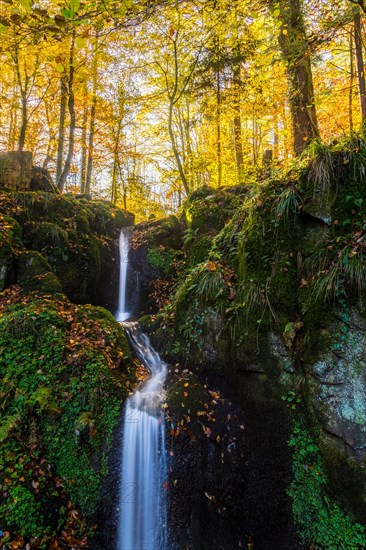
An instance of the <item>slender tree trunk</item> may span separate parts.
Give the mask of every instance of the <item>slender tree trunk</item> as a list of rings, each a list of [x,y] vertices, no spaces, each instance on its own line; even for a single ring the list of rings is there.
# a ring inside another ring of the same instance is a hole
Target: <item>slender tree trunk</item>
[[[216,75],[216,101],[217,105],[216,120],[217,147],[217,155],[218,175],[217,184],[220,188],[222,184],[222,157],[221,134],[221,84],[220,79],[221,77],[219,44],[217,44],[218,50],[218,59]]]
[[[235,21],[234,30],[235,48],[234,48],[236,60],[233,66],[234,101],[233,107],[234,111],[233,125],[234,131],[234,141],[235,155],[237,174],[237,183],[239,184],[243,183],[244,160],[243,151],[242,129],[241,112],[241,88],[242,84],[241,79],[241,53],[239,33],[239,24],[237,10],[235,6]]]
[[[360,102],[362,121],[362,126],[365,126],[366,120],[366,85],[365,80],[364,65],[362,43],[362,37],[361,16],[359,8],[355,6],[354,9],[354,27],[355,47],[357,67],[358,84],[359,90]]]
[[[190,97],[187,97],[186,102],[186,107],[187,107],[185,120],[184,121],[184,131],[186,139],[187,149],[187,168],[186,173],[187,171],[189,181],[193,184],[193,177],[192,154],[192,149],[190,129],[191,128],[190,111]],[[179,189],[179,194],[181,198],[181,192]]]
[[[111,202],[116,205],[118,198],[118,179],[117,177],[120,172],[119,149],[120,147],[120,139],[122,127],[122,115],[119,119],[115,138],[114,149],[113,169],[112,176],[112,193]]]
[[[168,129],[170,139],[173,151],[174,157],[175,157],[179,173],[183,186],[187,195],[189,194],[189,187],[183,167],[179,152],[176,143],[173,128],[173,119],[174,99],[170,97],[169,106]]]
[[[353,35],[351,31],[350,36],[349,50],[350,54],[350,75],[349,98],[349,121],[350,133],[352,133],[354,129],[353,114],[353,97],[354,75],[354,63],[353,40]]]
[[[58,188],[62,192],[69,174],[74,151],[75,132],[76,122],[75,104],[74,93],[74,59],[75,37],[75,31],[73,31],[71,39],[69,62],[68,94],[68,108],[70,120],[69,131],[69,137],[68,150],[64,166],[57,184]]]
[[[92,177],[94,146],[95,122],[97,99],[98,73],[98,52],[96,51],[94,55],[93,61],[92,72],[93,76],[92,93],[92,101],[90,113],[89,133],[88,142],[88,157],[86,175],[86,193],[90,194]]]
[[[81,165],[80,186],[80,190],[83,195],[85,193],[86,175],[86,170],[87,148],[87,125],[88,111],[87,102],[85,101],[84,111],[83,115],[82,124],[81,147]]]
[[[58,135],[57,148],[56,171],[56,181],[58,182],[60,178],[62,172],[64,147],[65,137],[66,113],[67,103],[67,80],[65,76],[62,76],[60,82],[60,103],[59,124]]]
[[[279,43],[286,66],[289,92],[289,98],[293,130],[293,143],[295,155],[300,155],[307,146],[311,140],[319,136],[315,104],[313,81],[310,57],[305,27],[302,4],[302,0],[281,0],[277,2],[271,0],[270,5],[271,9],[275,11],[279,6],[282,25],[279,35]]]
[[[27,117],[28,113],[27,104],[27,97],[25,92],[21,90],[21,114],[22,112],[21,121],[21,125],[18,144],[18,149],[19,151],[23,151],[24,149],[26,134],[28,118]]]
[[[8,147],[7,145],[8,150],[14,150],[16,139],[15,135],[17,124],[17,109],[14,108],[13,103],[10,107],[10,120],[8,136]],[[12,93],[14,97],[16,93],[16,80],[15,69],[14,71],[14,81]]]
[[[24,149],[27,128],[28,118],[28,100],[27,96],[29,79],[26,70],[25,71],[24,86],[23,83],[20,68],[20,62],[19,57],[18,46],[16,46],[14,53],[14,60],[16,75],[17,84],[19,88],[20,92],[21,106],[21,123],[18,141],[18,151],[23,151]]]

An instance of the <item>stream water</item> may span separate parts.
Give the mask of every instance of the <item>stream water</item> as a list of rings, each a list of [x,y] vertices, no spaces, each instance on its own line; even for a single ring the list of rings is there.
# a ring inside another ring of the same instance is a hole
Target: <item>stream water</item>
[[[147,335],[143,333],[137,323],[127,321],[129,316],[126,297],[130,230],[121,231],[120,242],[120,276],[119,305],[116,319],[123,323],[135,353],[150,373],[148,380],[142,384],[126,402],[123,425],[123,430],[120,501],[120,514],[118,540],[118,550],[168,550],[166,498],[167,460],[165,441],[165,421],[161,406],[163,395],[163,387],[167,373],[167,366],[153,348]]]

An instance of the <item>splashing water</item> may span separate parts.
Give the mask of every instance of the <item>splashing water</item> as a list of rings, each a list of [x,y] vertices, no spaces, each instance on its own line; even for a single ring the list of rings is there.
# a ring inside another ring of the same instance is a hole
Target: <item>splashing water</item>
[[[120,500],[120,512],[118,550],[168,550],[166,499],[167,461],[165,442],[165,421],[161,406],[164,394],[163,387],[167,373],[167,366],[153,348],[147,335],[142,332],[138,323],[124,322],[123,325],[129,337],[132,346],[140,360],[150,372],[150,378],[138,388],[126,403],[123,427],[122,462]],[[121,272],[127,278],[128,252],[128,239],[125,257],[121,254]],[[124,311],[126,301],[121,300],[116,318],[127,319],[130,315]],[[120,288],[126,289],[126,281],[120,279]]]

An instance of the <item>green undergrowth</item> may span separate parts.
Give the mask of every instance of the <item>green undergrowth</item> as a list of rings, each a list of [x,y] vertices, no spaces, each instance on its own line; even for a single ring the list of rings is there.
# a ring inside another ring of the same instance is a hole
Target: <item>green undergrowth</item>
[[[90,306],[75,306],[62,296],[23,294],[15,287],[0,294],[0,415],[0,461],[2,500],[0,507],[0,525],[7,541],[20,542],[24,548],[27,542],[33,547],[48,548],[53,540],[62,539],[64,545],[78,546],[88,534],[88,520],[95,511],[101,483],[107,472],[107,459],[113,432],[119,417],[123,400],[134,383],[134,368],[126,338],[123,331],[111,314],[102,308]]]
[[[289,443],[293,453],[293,480],[290,487],[289,492],[293,502],[293,511],[295,522],[300,528],[301,537],[304,543],[311,544],[314,549],[341,550],[359,550],[366,547],[366,534],[365,527],[353,521],[351,517],[341,509],[337,502],[327,496],[327,487],[328,479],[321,456],[320,450],[304,421],[296,420],[294,424],[292,433]]]
[[[174,271],[174,263],[177,256],[177,251],[171,248],[162,245],[158,246],[152,246],[148,249],[147,258],[148,261],[151,266],[162,273],[163,275],[168,276]]]

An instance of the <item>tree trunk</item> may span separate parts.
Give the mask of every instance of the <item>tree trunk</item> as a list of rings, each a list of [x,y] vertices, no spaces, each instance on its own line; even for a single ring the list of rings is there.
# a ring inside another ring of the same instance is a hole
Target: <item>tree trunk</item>
[[[86,101],[85,104],[82,122],[81,148],[81,164],[80,187],[80,191],[83,195],[85,193],[86,175],[86,170],[87,148],[87,134],[86,136],[87,131],[87,127],[88,109]]]
[[[216,101],[217,105],[216,120],[217,147],[217,155],[218,175],[217,184],[220,188],[222,184],[222,159],[221,136],[221,86],[220,79],[221,75],[220,66],[220,59],[219,44],[217,44],[218,50],[218,60],[216,76]]]
[[[293,130],[293,143],[295,155],[299,156],[307,146],[311,140],[319,136],[314,97],[312,71],[301,0],[282,0],[278,3],[271,0],[270,7],[274,12],[279,5],[282,24],[278,40],[286,66],[289,91],[289,98]]]
[[[233,65],[234,102],[233,106],[234,112],[233,124],[234,132],[234,144],[237,175],[237,183],[239,184],[243,183],[244,160],[243,151],[242,129],[241,114],[241,88],[242,84],[241,79],[241,53],[239,33],[239,23],[237,9],[235,9],[235,18],[234,33],[235,45],[234,50],[236,59]]]
[[[60,82],[60,105],[59,122],[59,126],[57,148],[56,173],[56,181],[58,182],[62,173],[63,159],[65,136],[66,112],[67,104],[67,81],[65,76],[62,76]]]
[[[75,31],[73,31],[71,39],[69,62],[68,94],[68,108],[70,120],[69,131],[69,138],[68,151],[63,169],[59,179],[57,183],[58,189],[62,192],[64,188],[66,181],[70,171],[72,159],[74,151],[75,132],[76,122],[75,104],[74,95],[74,58],[75,36]]]
[[[93,77],[92,92],[92,101],[90,113],[89,133],[88,142],[88,157],[86,175],[86,186],[85,184],[86,193],[90,193],[91,188],[91,184],[93,164],[94,143],[95,125],[95,121],[97,98],[98,74],[98,52],[96,51],[94,55],[93,61],[92,72]]]
[[[173,117],[174,99],[170,97],[169,107],[168,130],[173,151],[174,157],[175,157],[179,173],[183,186],[187,195],[189,194],[189,187],[184,171],[181,159],[176,144],[173,129]]]
[[[359,90],[360,102],[362,121],[362,126],[364,126],[366,121],[366,88],[364,68],[363,54],[362,43],[362,36],[361,17],[359,8],[355,6],[354,11],[354,27],[355,47],[357,67],[358,84]]]
[[[16,76],[17,84],[19,86],[21,103],[21,123],[19,135],[18,140],[18,151],[23,151],[24,149],[26,134],[28,119],[28,102],[27,98],[28,84],[29,80],[25,69],[25,73],[24,86],[23,83],[22,78],[20,70],[20,62],[19,57],[18,46],[16,46],[14,53],[14,60]]]
[[[349,52],[350,58],[349,57],[350,63],[350,75],[349,98],[349,121],[350,133],[353,133],[354,128],[353,115],[353,96],[354,74],[354,65],[353,38],[352,31],[350,34]]]
[[[21,120],[21,127],[19,137],[18,146],[18,150],[23,152],[24,148],[26,135],[27,125],[28,120],[27,117],[27,97],[25,92],[21,90],[21,107],[22,105],[21,112],[22,113]]]
[[[113,170],[112,175],[112,189],[111,202],[116,205],[118,198],[118,181],[117,177],[120,172],[119,150],[120,146],[120,139],[122,127],[122,121],[123,113],[119,118],[116,136],[115,135],[114,150]]]

